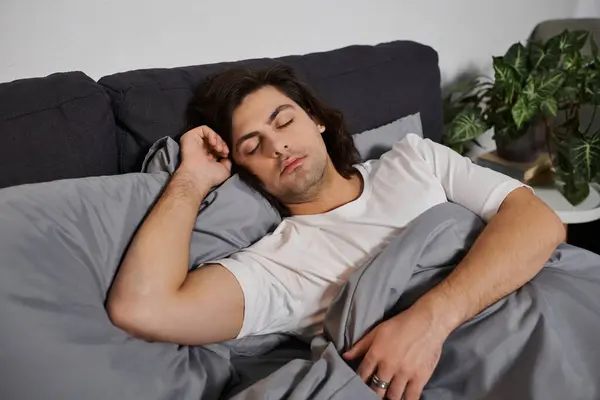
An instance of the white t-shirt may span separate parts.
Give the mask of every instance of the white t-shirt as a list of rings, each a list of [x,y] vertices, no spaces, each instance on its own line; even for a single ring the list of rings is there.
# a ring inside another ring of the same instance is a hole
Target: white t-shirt
[[[489,169],[478,166],[446,147],[410,133],[379,159],[356,165],[364,180],[362,194],[355,200],[331,211],[322,214],[292,216],[283,220],[273,233],[266,236],[253,245],[226,258],[213,262],[223,265],[236,277],[243,291],[245,302],[243,325],[238,337],[279,332],[307,335],[317,334],[321,331],[325,311],[340,287],[355,269],[383,250],[393,236],[416,217],[433,206],[449,201],[462,205],[489,221],[496,213],[504,198],[513,190],[524,185],[518,181]]]

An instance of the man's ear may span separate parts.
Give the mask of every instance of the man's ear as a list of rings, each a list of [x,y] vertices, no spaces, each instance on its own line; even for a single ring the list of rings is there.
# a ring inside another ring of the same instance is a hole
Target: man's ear
[[[326,128],[322,122],[317,118],[311,115],[311,119],[315,122],[320,133],[324,133],[326,129]]]
[[[321,134],[325,132],[326,128],[319,120],[313,118],[313,119],[315,122],[319,131]]]

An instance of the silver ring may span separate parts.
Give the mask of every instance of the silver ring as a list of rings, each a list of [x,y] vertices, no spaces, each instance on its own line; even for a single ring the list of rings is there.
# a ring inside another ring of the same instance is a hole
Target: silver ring
[[[377,375],[373,375],[372,379],[371,380],[371,385],[383,390],[386,390],[390,385],[390,383],[388,382],[382,381]]]

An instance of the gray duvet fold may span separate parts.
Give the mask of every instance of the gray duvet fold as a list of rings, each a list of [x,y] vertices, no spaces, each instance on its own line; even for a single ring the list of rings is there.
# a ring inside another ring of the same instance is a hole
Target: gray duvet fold
[[[171,159],[159,150],[145,165],[151,173],[62,181],[0,190],[0,399],[175,399],[360,399],[377,398],[339,355],[380,321],[406,308],[453,269],[484,226],[471,212],[452,204],[439,205],[422,214],[395,238],[381,254],[355,272],[331,305],[326,316],[324,336],[313,339],[309,347],[284,335],[268,335],[201,347],[188,347],[135,340],[111,325],[104,308],[105,297],[128,242],[168,179]],[[599,399],[600,353],[596,345],[600,327],[600,256],[562,244],[545,267],[532,281],[456,330],[447,341],[438,367],[423,394],[423,399]],[[257,195],[232,177],[203,204],[192,239],[191,265],[222,257],[257,240],[274,226],[279,220]]]

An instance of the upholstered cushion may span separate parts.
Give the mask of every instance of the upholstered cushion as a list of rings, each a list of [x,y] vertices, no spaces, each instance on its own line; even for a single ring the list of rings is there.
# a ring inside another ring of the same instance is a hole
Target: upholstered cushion
[[[116,139],[114,120],[109,98],[104,89],[83,73],[79,72],[53,74],[44,78],[26,79],[0,84],[0,188],[8,186],[61,179],[98,175],[113,174],[118,172]]]

